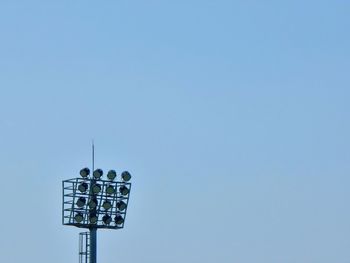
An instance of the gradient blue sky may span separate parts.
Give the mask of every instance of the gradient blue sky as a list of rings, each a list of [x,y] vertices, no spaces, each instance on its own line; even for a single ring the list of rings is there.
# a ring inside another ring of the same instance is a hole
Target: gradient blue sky
[[[1,215],[0,262],[13,263],[27,262],[46,263],[78,262],[78,229],[61,225],[61,180],[78,176],[79,169],[91,163],[91,138],[96,140],[96,165],[104,169],[129,170],[133,175],[133,189],[125,229],[118,231],[98,231],[99,262],[110,263],[213,263],[350,263],[350,158],[349,125],[350,103],[350,33],[350,2],[345,0],[319,1],[188,0],[168,1],[80,0],[40,1],[0,0],[0,157],[2,184],[0,196],[3,203]]]

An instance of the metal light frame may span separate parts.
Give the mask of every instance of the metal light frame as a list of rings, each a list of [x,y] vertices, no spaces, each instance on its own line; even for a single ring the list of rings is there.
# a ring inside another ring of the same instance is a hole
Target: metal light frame
[[[63,194],[62,219],[62,224],[74,226],[81,228],[115,229],[123,228],[126,216],[131,187],[131,183],[122,181],[113,181],[93,178],[87,177],[89,178],[76,178],[65,180],[62,183]],[[96,214],[98,218],[96,224],[89,223],[89,215],[91,212]],[[104,224],[102,218],[106,213],[112,217],[112,221],[109,225]],[[78,186],[83,183],[88,183],[88,189],[84,194],[78,190]],[[118,215],[123,216],[124,222],[118,225],[114,223],[113,218]],[[85,205],[81,207],[77,207],[76,203],[79,197],[84,197],[86,201]],[[91,191],[92,186],[97,183],[101,186],[101,191],[96,194]],[[92,199],[97,199],[97,207],[91,210],[88,205]],[[118,210],[117,205],[118,201],[122,201],[126,204],[126,208],[122,211]],[[123,186],[127,187],[130,192],[126,195],[122,195],[118,189]],[[111,209],[105,210],[102,206],[103,202],[107,200],[112,204]],[[76,222],[74,216],[79,213],[83,214],[84,218],[81,223]],[[115,191],[113,194],[107,194],[106,190],[108,186],[114,187]]]

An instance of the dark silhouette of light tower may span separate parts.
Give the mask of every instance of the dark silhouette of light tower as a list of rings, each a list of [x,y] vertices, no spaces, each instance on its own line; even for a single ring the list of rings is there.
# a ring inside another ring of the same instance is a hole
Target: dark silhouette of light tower
[[[65,180],[62,183],[63,192],[62,221],[63,225],[67,225],[89,229],[89,233],[80,233],[80,242],[82,247],[82,238],[86,237],[85,245],[86,249],[85,254],[85,262],[96,263],[97,249],[97,229],[122,229],[124,225],[126,215],[131,187],[130,181],[131,177],[130,173],[126,171],[122,172],[119,179],[115,170],[111,170],[106,174],[107,179],[103,179],[103,171],[99,169],[94,170],[94,147],[93,150],[93,173],[91,174],[89,168],[83,168],[80,172],[81,177]]]

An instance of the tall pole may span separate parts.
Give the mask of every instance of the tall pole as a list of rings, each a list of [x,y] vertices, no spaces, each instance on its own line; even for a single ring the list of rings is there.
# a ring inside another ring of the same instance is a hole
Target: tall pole
[[[90,231],[90,262],[88,263],[97,263],[97,228],[93,228],[93,227],[89,229]],[[94,172],[94,151],[94,140],[92,140],[92,172]],[[95,183],[94,179],[92,182]]]
[[[90,228],[90,261],[89,263],[97,263],[97,228]]]
[[[94,140],[92,140],[92,173],[94,170]]]

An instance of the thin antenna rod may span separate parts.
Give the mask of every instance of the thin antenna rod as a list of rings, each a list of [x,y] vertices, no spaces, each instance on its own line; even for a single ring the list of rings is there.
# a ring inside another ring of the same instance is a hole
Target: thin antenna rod
[[[92,173],[94,170],[94,140],[92,140]]]

